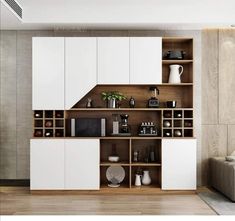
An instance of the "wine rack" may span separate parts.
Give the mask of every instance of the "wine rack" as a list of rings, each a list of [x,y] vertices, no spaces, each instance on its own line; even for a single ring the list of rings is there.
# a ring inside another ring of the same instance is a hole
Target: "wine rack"
[[[65,135],[65,120],[64,111],[62,110],[35,110],[34,113],[34,126],[33,124],[34,132],[34,137],[64,137]]]
[[[162,136],[165,137],[193,137],[193,110],[179,109],[176,110],[173,109],[169,110],[163,110],[162,113]]]

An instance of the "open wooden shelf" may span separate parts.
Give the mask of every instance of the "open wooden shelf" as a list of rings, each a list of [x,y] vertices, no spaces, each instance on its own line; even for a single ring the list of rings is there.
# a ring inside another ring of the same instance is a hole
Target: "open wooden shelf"
[[[116,162],[118,163],[110,162],[102,162],[101,161],[100,166],[116,166],[114,165],[119,166],[130,166],[129,162]]]
[[[181,59],[183,60],[162,60],[162,63],[165,64],[184,64],[191,63],[194,61],[192,60],[185,60]]]
[[[142,162],[136,163],[133,162],[129,165],[134,166],[148,166],[146,167],[151,166],[156,166],[160,167],[162,165],[159,163],[140,163]]]
[[[177,107],[179,108],[73,108],[68,111],[111,111],[109,112],[116,111],[153,111],[170,110],[193,110],[193,108],[183,108]]]

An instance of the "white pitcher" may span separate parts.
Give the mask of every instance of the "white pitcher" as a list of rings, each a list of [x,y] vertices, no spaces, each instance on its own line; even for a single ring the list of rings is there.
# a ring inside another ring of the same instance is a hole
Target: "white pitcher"
[[[183,66],[181,65],[173,64],[175,65],[170,65],[170,70],[169,79],[168,83],[177,84],[177,83],[181,83],[181,78],[180,78],[183,72]],[[181,72],[180,70],[181,67]]]
[[[135,179],[135,186],[141,186],[141,175],[137,174],[134,176],[136,176]]]

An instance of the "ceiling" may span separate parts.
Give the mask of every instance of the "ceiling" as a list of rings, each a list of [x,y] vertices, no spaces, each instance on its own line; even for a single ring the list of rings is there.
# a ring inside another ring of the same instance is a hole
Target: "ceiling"
[[[216,27],[229,27],[235,23],[235,0],[203,0],[199,1],[191,0],[17,0],[23,9],[23,16],[22,21],[19,21],[14,14],[1,4],[1,29],[12,29],[16,30],[29,29],[196,29]]]

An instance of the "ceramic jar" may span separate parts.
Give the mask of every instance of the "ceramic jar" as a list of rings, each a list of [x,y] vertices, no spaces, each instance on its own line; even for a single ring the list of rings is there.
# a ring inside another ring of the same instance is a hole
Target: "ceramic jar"
[[[143,172],[142,183],[144,185],[150,185],[151,183],[151,178],[148,170],[144,170]]]

